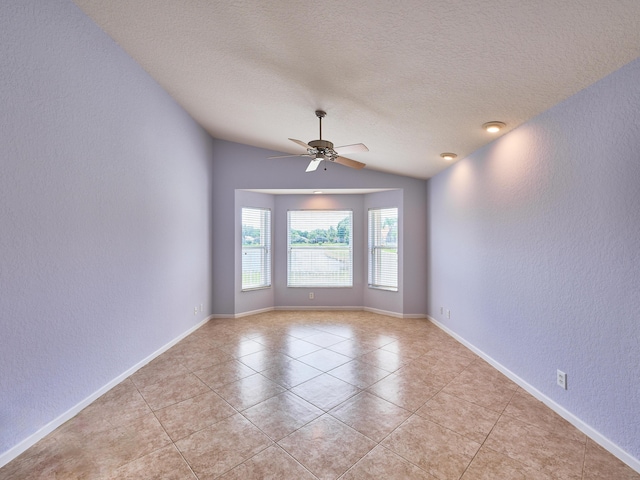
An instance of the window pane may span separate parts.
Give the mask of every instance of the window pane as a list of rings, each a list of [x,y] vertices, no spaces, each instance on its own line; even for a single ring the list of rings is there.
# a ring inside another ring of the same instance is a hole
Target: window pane
[[[398,287],[398,208],[388,208],[386,209],[369,209],[369,238],[368,283],[370,287],[387,289],[397,291]]]
[[[271,285],[271,250],[270,246],[271,236],[271,211],[267,209],[251,208],[242,208],[242,290],[257,288],[267,287]]]
[[[334,210],[328,211],[316,210],[288,211],[288,287],[349,287],[353,285],[352,264],[352,212],[347,210]]]

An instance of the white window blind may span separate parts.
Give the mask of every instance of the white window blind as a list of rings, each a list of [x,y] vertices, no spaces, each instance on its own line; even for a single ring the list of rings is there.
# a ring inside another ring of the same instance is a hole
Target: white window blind
[[[242,290],[271,287],[271,213],[270,209],[254,208],[242,208]]]
[[[288,233],[287,237],[288,259],[287,286],[292,287],[351,287],[353,283],[352,220],[353,215],[351,210],[290,210],[288,214]]]
[[[398,208],[385,208],[383,209],[370,209],[368,215],[368,239],[369,256],[368,265],[368,287],[398,291]]]

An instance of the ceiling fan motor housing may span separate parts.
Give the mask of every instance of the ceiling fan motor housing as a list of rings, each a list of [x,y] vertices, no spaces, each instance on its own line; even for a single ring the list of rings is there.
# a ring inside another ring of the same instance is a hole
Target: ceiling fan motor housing
[[[321,150],[321,149],[326,150],[333,150],[333,143],[329,141],[323,140],[314,140],[309,142],[308,141],[308,145],[316,149]]]

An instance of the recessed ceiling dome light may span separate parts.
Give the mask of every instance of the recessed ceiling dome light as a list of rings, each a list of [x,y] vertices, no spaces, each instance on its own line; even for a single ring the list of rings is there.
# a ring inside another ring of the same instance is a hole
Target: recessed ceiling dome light
[[[450,161],[456,158],[458,154],[447,152],[446,153],[442,153],[440,156],[445,160]]]
[[[484,124],[483,124],[482,128],[488,132],[491,133],[496,133],[506,126],[506,124],[502,122],[496,121],[491,121],[493,122],[488,122]]]

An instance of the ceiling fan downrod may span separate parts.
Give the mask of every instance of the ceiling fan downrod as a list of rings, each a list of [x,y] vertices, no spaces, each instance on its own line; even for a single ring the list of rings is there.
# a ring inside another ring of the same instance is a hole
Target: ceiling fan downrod
[[[311,154],[314,155],[316,159],[326,159],[333,160],[337,156],[337,152],[333,151],[333,143],[329,141],[322,140],[322,119],[326,116],[326,112],[321,110],[316,110],[315,113],[319,120],[320,127],[319,130],[319,139],[308,142],[308,146],[312,148],[307,151]]]
[[[322,140],[322,119],[326,116],[326,112],[321,110],[316,110],[315,113],[318,118],[319,118],[319,122],[320,126],[319,131],[320,134],[319,139]]]

